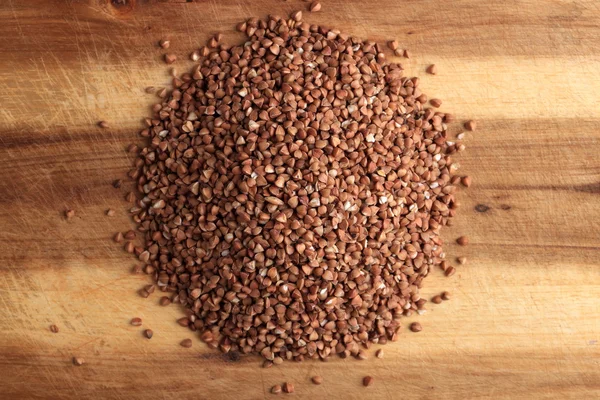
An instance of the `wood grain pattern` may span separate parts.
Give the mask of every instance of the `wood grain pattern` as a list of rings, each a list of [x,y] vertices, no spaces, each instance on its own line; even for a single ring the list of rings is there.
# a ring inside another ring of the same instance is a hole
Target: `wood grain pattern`
[[[274,13],[282,15],[307,4],[297,0],[217,1],[3,0],[0,6],[0,283],[0,394],[7,399],[108,398],[270,399],[269,388],[288,379],[296,383],[296,398],[392,399],[485,398],[600,398],[600,117],[600,4],[595,0],[422,0],[366,1],[322,0],[323,12],[305,16],[309,22],[325,24],[362,37],[383,40],[395,38],[414,55],[403,63],[408,71],[421,77],[426,94],[444,99],[444,108],[462,119],[476,118],[480,129],[466,138],[467,151],[459,157],[462,170],[474,177],[474,187],[459,194],[462,206],[453,226],[443,231],[449,258],[465,254],[470,261],[451,279],[437,272],[428,278],[424,292],[429,296],[449,289],[455,297],[418,318],[424,327],[422,334],[402,333],[399,342],[384,346],[385,359],[292,363],[264,370],[255,356],[235,360],[209,350],[196,339],[191,349],[180,348],[179,341],[192,335],[174,322],[183,312],[176,307],[158,307],[156,295],[146,300],[135,295],[147,277],[130,274],[135,261],[109,240],[115,231],[130,227],[123,198],[128,184],[117,191],[110,182],[124,176],[132,160],[123,150],[135,137],[153,97],[144,94],[143,87],[166,85],[170,79],[155,41],[168,35],[181,61],[213,32],[224,31],[227,42],[242,40],[232,27],[243,18]],[[127,322],[136,315],[156,334],[150,341]],[[454,237],[467,233],[473,243],[464,250],[453,244]],[[434,77],[423,73],[428,63],[438,64],[439,74]],[[368,374],[376,378],[373,387],[361,388],[361,378]],[[323,375],[326,383],[317,387],[308,381],[313,374]],[[76,218],[66,222],[61,215],[66,208],[76,209]],[[74,355],[85,358],[87,364],[75,368],[70,361]],[[104,118],[113,128],[101,131],[94,124]],[[103,215],[107,207],[120,211],[112,219]],[[61,330],[55,335],[47,329],[54,322]],[[181,72],[191,64],[184,61],[176,63]]]

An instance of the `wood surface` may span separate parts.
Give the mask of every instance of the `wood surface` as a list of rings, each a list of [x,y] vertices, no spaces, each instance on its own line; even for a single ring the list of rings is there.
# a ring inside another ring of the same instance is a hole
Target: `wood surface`
[[[384,41],[394,38],[413,55],[401,61],[409,73],[421,76],[423,91],[444,101],[442,108],[463,120],[477,119],[478,131],[466,134],[467,151],[458,156],[462,171],[475,179],[472,188],[459,194],[462,205],[453,226],[443,230],[449,260],[464,254],[469,260],[451,279],[437,271],[428,277],[423,293],[428,297],[447,289],[453,293],[453,300],[429,307],[429,312],[417,318],[425,329],[416,335],[404,328],[398,342],[384,346],[385,359],[311,361],[264,369],[255,355],[234,360],[206,347],[187,330],[175,324],[184,311],[175,306],[159,307],[157,293],[145,300],[135,293],[149,278],[130,273],[136,261],[109,240],[116,231],[132,228],[123,197],[130,184],[115,190],[112,180],[125,177],[133,158],[123,150],[136,136],[154,99],[142,88],[168,85],[169,76],[156,41],[169,36],[180,72],[188,68],[187,55],[219,30],[231,44],[242,40],[232,27],[249,16],[282,15],[308,5],[298,0],[146,1],[1,0],[0,11],[0,399],[268,399],[271,385],[294,381],[297,391],[288,398],[373,399],[501,399],[600,398],[600,27],[600,3],[596,0],[386,0],[322,0],[323,12],[304,15],[309,22],[324,24],[361,37]],[[150,341],[142,337],[142,328],[129,326],[129,319],[139,316],[156,333]],[[472,243],[465,249],[452,244],[456,236],[468,234]],[[434,62],[439,68],[438,76],[425,75],[425,67]],[[177,344],[186,337],[195,338],[192,349],[184,349]],[[317,387],[308,380],[315,373],[323,376],[325,383]],[[360,386],[364,375],[376,378],[373,387]],[[94,125],[99,120],[109,121],[111,128],[103,131]],[[83,356],[86,364],[76,368],[70,359]],[[70,207],[77,213],[69,222],[62,215]],[[104,214],[109,207],[118,212],[112,219]],[[50,324],[58,325],[60,333],[50,333]]]

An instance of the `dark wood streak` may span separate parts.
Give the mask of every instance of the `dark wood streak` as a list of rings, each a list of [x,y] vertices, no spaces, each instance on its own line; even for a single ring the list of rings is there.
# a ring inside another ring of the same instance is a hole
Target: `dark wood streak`
[[[485,204],[477,204],[474,208],[474,210],[480,213],[484,213],[487,212],[493,208]],[[507,204],[500,204],[499,208],[505,211],[511,210],[512,208],[513,207]]]
[[[110,0],[110,4],[114,9],[120,13],[126,13],[130,12],[134,9],[136,5],[136,1],[134,0]]]
[[[478,184],[479,189],[487,190],[504,191],[508,192],[513,191],[534,191],[532,190],[544,191],[579,192],[596,194],[600,194],[600,182],[595,184],[579,185],[575,186],[571,185],[538,185],[534,184],[528,185],[523,185],[519,184],[515,185],[494,185]],[[500,198],[503,196],[495,196],[495,198]]]
[[[573,189],[578,192],[588,193],[593,194],[600,194],[600,182],[595,183],[587,184],[586,184],[574,186]]]
[[[239,352],[237,351],[232,351],[228,353],[227,354],[227,360],[231,362],[239,362],[241,358],[241,356]]]
[[[488,212],[486,211],[490,210],[490,207],[484,204],[477,204],[474,209],[478,212],[483,213]]]
[[[61,132],[54,132],[47,134],[43,134],[39,132],[32,132],[4,133],[0,132],[3,139],[1,150],[7,150],[31,146],[44,146],[57,144],[76,143],[82,143],[89,144],[90,142],[97,143],[114,143],[116,140],[125,142],[129,141],[136,141],[136,132],[142,130],[141,125],[136,128],[128,129],[121,128],[118,130],[103,131],[99,128],[93,128],[97,131],[79,132],[75,133]]]
[[[589,246],[583,245],[559,244],[549,244],[527,243],[529,244],[521,243],[482,243],[482,245],[489,246],[507,247],[524,248],[536,248],[545,249],[543,248],[552,249],[570,249],[591,250],[595,251],[600,250],[600,245]],[[476,243],[470,243],[469,246],[476,246]]]
[[[123,0],[93,0],[72,2],[66,7],[64,0],[29,0],[26,7],[17,6],[15,11],[7,1],[0,2],[0,14],[5,16],[4,24],[0,25],[0,33],[5,40],[5,46],[14,43],[21,44],[24,38],[15,27],[16,18],[28,24],[45,42],[45,48],[52,49],[65,44],[55,41],[65,36],[78,37],[82,47],[93,46],[91,36],[101,52],[108,48],[114,53],[114,43],[127,43],[127,49],[146,46],[148,38],[137,34],[147,25],[165,25],[164,14],[156,10],[169,8],[171,20],[181,19],[185,13],[194,13],[193,25],[185,24],[171,27],[174,34],[188,33],[194,31],[222,29],[216,25],[223,24],[223,19],[216,21],[211,12],[207,12],[207,1]],[[492,3],[471,0],[453,4],[464,15],[468,15],[469,25],[459,20],[448,19],[441,25],[433,13],[425,13],[418,21],[406,19],[406,15],[413,15],[419,8],[418,2],[409,2],[396,10],[389,8],[391,21],[403,17],[401,26],[406,34],[406,47],[410,49],[418,48],[432,51],[428,40],[424,40],[433,29],[448,40],[436,45],[435,54],[442,56],[462,57],[456,51],[457,46],[472,46],[472,40],[484,26],[487,30],[486,40],[478,42],[477,50],[482,53],[506,56],[515,55],[531,56],[538,55],[556,55],[556,50],[541,46],[527,46],[528,42],[541,38],[554,37],[561,40],[561,55],[599,55],[596,32],[596,22],[592,11],[572,15],[565,19],[561,19],[561,29],[570,33],[557,36],[555,27],[547,25],[548,18],[563,14],[564,5],[547,3],[544,10],[531,14],[505,11]],[[358,12],[351,17],[330,15],[332,25],[352,33],[356,26],[375,25],[379,23],[369,12]],[[248,7],[256,16],[273,12],[270,2],[250,2]],[[40,20],[28,19],[30,13],[24,9],[45,9],[45,19],[53,23],[40,30]],[[239,6],[239,0],[219,0],[216,4],[226,9]],[[31,54],[18,54],[27,50],[26,46],[18,46],[20,52],[11,55],[22,61],[31,59]],[[138,51],[126,51],[117,48],[119,61]],[[360,2],[355,5],[359,11],[369,10],[369,2]],[[77,46],[73,46],[73,51],[68,53],[61,52],[61,57],[71,55],[76,59],[78,55]],[[512,22],[510,29],[505,24],[493,23],[509,17]],[[490,7],[494,8],[498,14],[493,21],[489,19]],[[104,16],[96,11],[99,2],[105,11]],[[225,13],[228,23],[234,23],[234,16]],[[417,22],[420,28],[417,32],[410,29]],[[102,42],[109,36],[118,40]],[[129,17],[126,24],[118,17]],[[513,46],[505,46],[504,42],[511,42]],[[181,3],[187,7],[173,7]],[[52,34],[47,34],[49,28]]]

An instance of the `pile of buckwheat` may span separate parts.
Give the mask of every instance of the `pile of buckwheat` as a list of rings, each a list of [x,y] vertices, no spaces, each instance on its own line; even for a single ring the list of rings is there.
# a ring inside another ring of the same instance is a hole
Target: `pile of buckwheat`
[[[426,301],[418,295],[424,279],[444,258],[439,233],[457,208],[451,154],[462,148],[447,141],[446,124],[452,117],[425,106],[428,97],[420,91],[418,78],[404,78],[401,65],[387,62],[381,45],[303,22],[299,11],[287,19],[272,16],[265,20],[251,19],[237,26],[249,36],[244,44],[231,47],[221,43],[219,34],[191,57],[200,62],[192,71],[174,79],[172,92],[161,91],[162,102],[155,105],[142,135],[149,139],[130,174],[142,196],[131,211],[144,242],[140,248],[127,241],[126,250],[134,252],[165,295],[160,304],[178,303],[189,311],[180,323],[199,333],[207,344],[224,352],[257,353],[276,365],[286,359],[325,358],[331,355],[365,357],[361,348],[398,339],[399,317],[423,310]],[[156,288],[153,284],[144,290],[147,297]],[[175,63],[176,57],[168,54],[165,60]],[[134,239],[134,231],[124,239]]]

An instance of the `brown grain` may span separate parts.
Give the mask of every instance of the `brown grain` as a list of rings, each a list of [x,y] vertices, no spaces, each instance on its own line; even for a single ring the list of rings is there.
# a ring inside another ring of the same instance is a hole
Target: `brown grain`
[[[437,66],[435,64],[431,64],[433,65],[428,66],[426,70],[426,72],[430,74],[435,75],[437,74]]]
[[[51,324],[49,328],[52,333],[58,333],[59,331],[59,329],[57,325],[53,324],[52,326]]]
[[[398,42],[395,40],[391,40],[387,42],[387,47],[393,51],[394,51],[398,49]]]
[[[137,317],[131,319],[130,324],[134,326],[141,326],[142,324],[142,319]]]
[[[444,271],[446,271],[446,270],[449,266],[447,261],[443,260],[440,264],[440,268]]]
[[[119,243],[123,242],[123,234],[121,232],[117,232],[114,236],[113,239],[114,242]]]
[[[67,220],[68,220],[72,219],[75,215],[75,211],[71,209],[65,211],[65,216]]]
[[[312,2],[309,8],[310,11],[312,12],[316,12],[320,11],[322,7],[320,3],[316,1],[314,2]]]
[[[245,32],[247,28],[247,26],[246,22],[241,22],[236,25],[236,30],[240,32]]]
[[[475,131],[476,129],[476,122],[472,120],[468,120],[470,121],[465,122],[464,126],[466,130],[471,131]]]
[[[282,387],[279,385],[275,385],[271,387],[271,393],[274,394],[280,394],[282,391]]]
[[[472,182],[472,178],[469,176],[463,176],[461,179],[461,184],[467,188],[471,186]]]
[[[153,336],[153,331],[151,329],[148,329],[144,330],[144,336],[149,339],[151,339]]]
[[[180,342],[180,345],[185,348],[191,348],[193,343],[192,344],[192,340],[188,338],[186,338]]]
[[[451,298],[451,293],[447,291],[443,291],[445,292],[442,292],[441,296],[444,301],[450,300]]]
[[[82,366],[85,362],[85,360],[83,358],[79,357],[73,357],[72,361],[75,366]]]
[[[127,148],[127,152],[132,153],[137,153],[139,150],[138,146],[135,144],[130,144]]]
[[[274,357],[272,362],[273,362],[274,365],[281,365],[283,362],[283,358],[281,357]]]
[[[128,193],[125,197],[126,201],[130,202],[131,203],[135,202],[136,198],[134,193],[132,192],[128,192]]]
[[[210,331],[206,331],[202,333],[200,337],[203,342],[207,343],[213,341],[213,336],[211,332]]]
[[[130,253],[134,253],[135,246],[134,245],[132,242],[126,242],[124,248],[126,252]]]
[[[416,322],[414,322],[410,324],[410,329],[411,331],[417,333],[415,332],[420,332],[422,331],[422,327],[420,323]]]
[[[442,102],[442,100],[435,98],[430,100],[430,103],[433,107],[438,108],[441,106]]]
[[[440,295],[435,295],[437,296],[433,296],[431,300],[433,304],[438,304],[442,303],[442,299]]]
[[[167,89],[165,88],[159,88],[156,93],[157,97],[161,98],[165,98],[167,94]]]
[[[162,296],[159,301],[159,304],[162,306],[167,306],[171,304],[171,300],[170,298],[166,296]]]
[[[115,189],[119,189],[122,185],[122,180],[120,179],[118,179],[113,181],[112,185]]]
[[[465,246],[469,244],[469,240],[467,236],[460,236],[460,237],[456,239],[456,243],[462,246]]]
[[[115,215],[115,211],[111,209],[107,209],[105,213],[106,213],[107,216],[111,217]]]
[[[286,382],[282,385],[282,389],[284,393],[289,393],[287,394],[293,393],[295,389],[293,384],[290,382]]]
[[[467,258],[464,256],[461,256],[457,257],[457,262],[462,265],[465,265],[467,261]]]
[[[170,41],[166,39],[163,39],[159,41],[159,46],[164,49],[168,49],[170,46]]]
[[[323,383],[323,379],[322,376],[316,375],[311,378],[312,383],[316,385],[321,385]]]
[[[99,128],[105,129],[109,128],[109,126],[108,122],[104,121],[99,121],[97,124]]]
[[[218,44],[218,41],[216,37],[211,37],[208,42],[207,45],[208,48],[216,48]]]
[[[450,266],[445,271],[445,276],[449,277],[454,275],[456,271],[456,269],[454,267]]]
[[[374,382],[374,378],[370,376],[365,376],[363,379],[362,384],[363,382],[363,386],[367,387],[371,386]]]
[[[165,63],[169,64],[173,64],[177,59],[176,55],[168,53],[170,54],[164,54],[164,59]]]
[[[384,353],[383,349],[378,349],[376,352],[376,358],[382,359],[383,357],[384,359]]]

